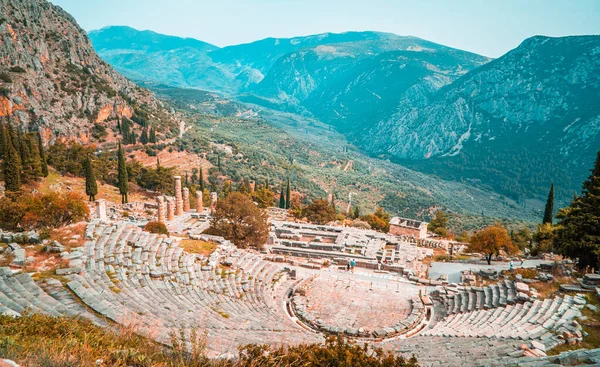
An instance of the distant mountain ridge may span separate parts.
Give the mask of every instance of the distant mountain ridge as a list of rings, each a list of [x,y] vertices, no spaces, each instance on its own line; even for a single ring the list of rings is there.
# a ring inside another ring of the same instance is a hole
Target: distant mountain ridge
[[[375,32],[349,32],[338,34],[330,33],[308,36],[288,38],[269,38],[250,43],[220,48],[197,40],[162,35],[149,31],[139,31],[129,27],[113,26],[90,32],[89,36],[98,52],[104,59],[126,75],[134,79],[168,84],[173,86],[195,88],[234,95],[249,94],[253,95],[258,91],[273,91],[269,95],[258,95],[273,100],[269,103],[282,104],[289,104],[290,100],[279,97],[277,87],[268,82],[262,83],[272,73],[276,75],[283,73],[297,74],[294,70],[273,70],[287,65],[283,58],[294,57],[295,53],[312,50],[328,58],[352,58],[356,60],[390,51],[434,49],[450,49],[440,45],[413,37],[404,37],[389,33]],[[490,60],[472,53],[478,65]],[[344,50],[338,54],[331,54],[332,48]],[[303,108],[294,102],[288,108]],[[196,43],[202,47],[189,47],[189,43]]]

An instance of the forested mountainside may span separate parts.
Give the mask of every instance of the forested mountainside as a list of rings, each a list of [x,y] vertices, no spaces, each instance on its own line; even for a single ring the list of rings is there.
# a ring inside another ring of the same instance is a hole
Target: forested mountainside
[[[416,38],[376,32],[354,32],[282,39],[267,39],[247,44],[222,48],[181,46],[189,41],[173,39],[170,47],[129,46],[120,39],[124,37],[137,38],[136,31],[126,30],[113,41],[107,35],[116,31],[110,27],[90,34],[102,57],[133,78],[158,81],[171,86],[195,87],[224,93],[240,101],[317,118],[341,131],[360,148],[372,155],[396,161],[424,172],[437,174],[442,178],[468,182],[505,194],[525,205],[537,205],[546,195],[551,182],[556,182],[558,200],[562,205],[577,191],[599,147],[599,36],[563,37],[559,38],[533,37],[497,60],[454,49]]]
[[[551,182],[555,181],[559,198],[563,201],[572,197],[585,177],[600,146],[600,36],[585,36],[552,38],[539,36],[528,39],[511,52],[471,72],[447,87],[443,88],[424,103],[414,103],[422,100],[419,94],[402,100],[393,117],[383,120],[360,139],[359,144],[373,153],[402,159],[405,164],[445,177],[482,183],[491,187],[496,191],[523,201],[529,197],[544,198]]]
[[[140,88],[116,72],[105,62],[98,57],[86,33],[68,13],[44,0],[0,0],[0,118],[20,125],[23,130],[40,130],[45,140],[52,141],[58,138],[76,138],[81,141],[89,141],[95,125],[109,125],[111,120],[124,117],[131,119],[141,125],[154,124],[159,132],[170,133],[170,129],[175,126],[175,117],[150,91]]]

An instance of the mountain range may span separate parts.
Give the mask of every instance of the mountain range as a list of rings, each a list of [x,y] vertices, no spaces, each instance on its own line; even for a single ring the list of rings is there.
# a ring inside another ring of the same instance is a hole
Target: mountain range
[[[90,38],[102,58],[133,79],[157,82],[173,86],[202,89],[222,93],[240,101],[314,117],[336,128],[367,153],[446,178],[479,185],[509,196],[525,205],[540,205],[552,181],[556,183],[559,202],[565,202],[578,190],[600,146],[600,36],[549,37],[537,36],[527,39],[515,49],[495,60],[421,39],[377,32],[352,32],[280,39],[270,38],[251,43],[220,48],[198,41],[156,34],[150,31],[137,31],[127,27],[108,27],[90,33]]]

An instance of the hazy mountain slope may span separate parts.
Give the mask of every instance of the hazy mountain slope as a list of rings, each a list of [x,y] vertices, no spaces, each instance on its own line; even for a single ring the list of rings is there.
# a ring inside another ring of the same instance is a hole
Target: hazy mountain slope
[[[423,91],[424,97],[457,79],[468,71],[488,61],[485,57],[443,46],[417,38],[396,36],[396,38],[379,41],[364,41],[320,46],[288,54],[278,60],[262,82],[255,87],[254,93],[293,106],[300,106],[322,120],[337,127],[342,131],[351,131],[376,123],[380,119],[389,117],[405,91],[410,89]]]
[[[84,141],[89,139],[89,132],[94,123],[101,123],[122,116],[131,117],[136,114],[161,124],[167,130],[174,119],[150,92],[140,88],[120,75],[97,56],[86,34],[68,13],[44,0],[0,0],[0,106],[0,115],[18,123],[26,130],[42,130],[45,138],[50,140],[60,137],[75,137]]]
[[[584,178],[600,145],[600,35],[558,38],[534,37],[523,42],[519,47],[503,56],[469,73],[454,83],[436,93],[425,105],[416,103],[422,97],[418,94],[407,94],[393,116],[383,120],[367,134],[359,143],[372,152],[409,160],[430,160],[414,163],[413,166],[459,179],[479,180],[499,191],[518,198],[536,194],[542,197],[552,180],[556,180],[562,199],[573,194]]]
[[[129,27],[119,26],[112,26],[89,32],[89,37],[100,56],[123,74],[135,80],[160,82],[174,86],[195,87],[205,89],[232,92],[235,76],[225,68],[215,65],[207,53],[219,48],[213,45],[194,39],[163,35],[150,31],[139,31]]]

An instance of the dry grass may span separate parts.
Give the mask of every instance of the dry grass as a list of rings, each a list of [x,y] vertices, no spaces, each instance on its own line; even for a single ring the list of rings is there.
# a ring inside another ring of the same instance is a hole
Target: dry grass
[[[563,344],[551,350],[548,354],[551,355],[556,355],[562,352],[584,348],[587,349],[591,349],[600,348],[600,311],[593,311],[585,307],[582,311],[583,316],[588,318],[585,320],[579,320],[579,322],[582,326],[583,331],[589,335],[583,337],[583,343],[573,345]],[[595,294],[589,292],[586,296],[588,303],[600,307],[600,298]]]
[[[58,187],[63,191],[72,191],[80,193],[85,196],[85,179],[78,177],[62,176],[55,170],[51,169],[48,176],[42,182],[37,184],[35,188],[42,193],[47,194],[51,192]],[[97,199],[103,199],[116,204],[121,204],[121,197],[117,187],[98,182],[98,192]],[[129,201],[145,201],[149,196],[143,191],[129,193]]]
[[[217,243],[198,240],[186,239],[181,241],[180,245],[186,252],[191,253],[198,254],[206,256],[210,255],[217,247]]]
[[[215,366],[232,365],[226,362],[212,362],[205,357],[205,349],[196,347],[195,353],[188,353],[178,340],[172,340],[176,348],[171,349],[163,347],[146,338],[137,335],[134,328],[116,327],[109,329],[103,329],[84,319],[74,318],[58,318],[36,314],[25,313],[23,317],[15,318],[0,315],[0,355],[4,358],[9,358],[24,366],[64,367],[92,367],[98,365],[96,361],[102,360],[101,366],[136,366],[140,367],[151,366],[163,367],[188,366]]]

